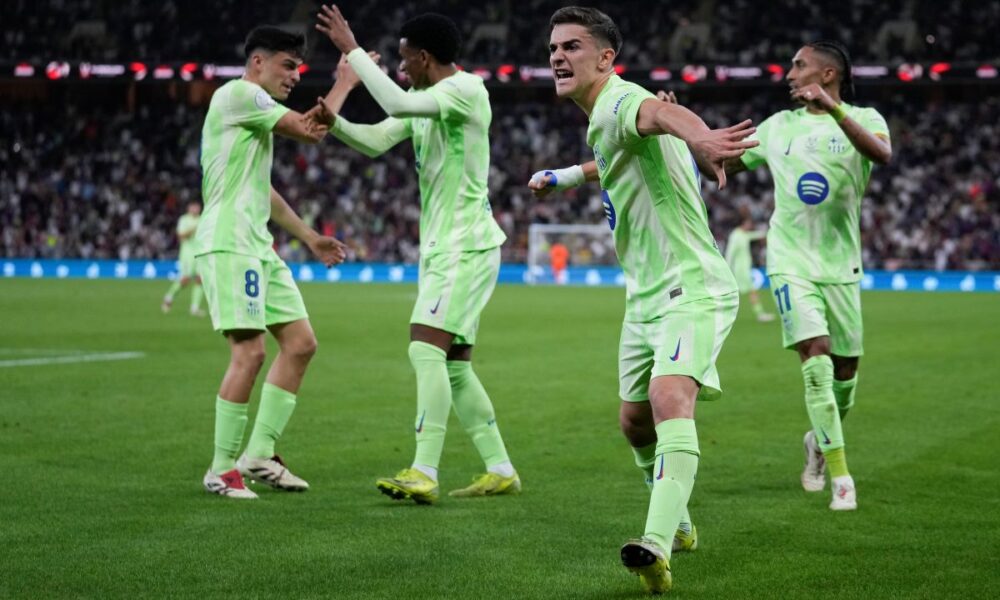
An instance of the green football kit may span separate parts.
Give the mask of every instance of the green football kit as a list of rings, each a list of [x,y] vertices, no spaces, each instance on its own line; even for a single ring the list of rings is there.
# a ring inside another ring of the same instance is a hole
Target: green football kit
[[[776,113],[758,126],[756,136],[761,145],[748,151],[741,157],[746,167],[752,169],[767,163],[775,184],[775,207],[767,237],[768,250],[767,269],[776,303],[782,321],[784,346],[791,348],[801,341],[830,334],[832,354],[843,356],[861,356],[863,352],[859,281],[862,277],[860,230],[861,201],[872,170],[872,162],[857,152],[833,118],[826,114],[812,114],[800,108]],[[890,136],[885,119],[874,109],[843,105],[848,116],[876,135]]]
[[[420,193],[420,255],[418,294],[409,322],[454,334],[453,345],[475,345],[481,314],[494,290],[500,270],[500,247],[507,238],[493,217],[487,189],[490,156],[489,129],[493,114],[482,78],[459,70],[424,89],[404,92],[383,74],[363,50],[357,49],[348,54],[348,60],[378,103],[390,96],[411,108],[411,116],[390,117],[375,125],[359,125],[337,116],[330,133],[356,150],[375,157],[407,138],[412,140]],[[437,500],[437,470],[442,452],[449,414],[453,408],[488,469],[488,474],[465,490],[456,490],[455,495],[478,495],[519,491],[520,481],[512,466],[496,422],[492,401],[467,360],[449,360],[447,352],[434,344],[411,340],[408,352],[417,379],[416,450],[412,468],[376,482],[379,490],[395,499],[410,498],[424,504]],[[500,481],[500,488],[485,483]]]
[[[656,97],[644,89],[612,74],[598,95],[590,117],[587,141],[594,151],[605,211],[626,283],[626,306],[619,353],[620,397],[627,402],[648,401],[650,380],[662,376],[687,376],[700,384],[699,399],[714,399],[722,393],[715,362],[735,320],[740,301],[733,275],[718,249],[708,225],[707,211],[700,194],[700,175],[695,161],[685,142],[670,135],[642,136],[636,126],[641,104]],[[687,505],[693,488],[700,454],[694,418],[670,418],[656,424],[656,445],[633,449],[637,463],[652,484],[644,537],[657,543],[669,559],[676,532],[693,532]]]
[[[740,294],[745,294],[753,290],[752,277],[752,261],[751,242],[765,238],[766,233],[754,230],[748,231],[738,227],[731,232],[726,244],[725,258],[735,278]]]
[[[197,233],[198,270],[202,277],[214,329],[218,331],[242,329],[263,330],[268,326],[307,318],[304,302],[288,268],[273,249],[273,239],[267,227],[270,216],[270,178],[273,156],[273,126],[290,110],[275,101],[261,86],[243,79],[228,82],[217,90],[212,98],[202,131],[202,155],[204,211]]]

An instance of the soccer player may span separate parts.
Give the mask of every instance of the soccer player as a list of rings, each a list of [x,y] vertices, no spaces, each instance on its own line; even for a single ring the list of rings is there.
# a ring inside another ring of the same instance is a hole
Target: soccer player
[[[673,547],[690,550],[696,546],[696,534],[686,514],[700,455],[694,417],[695,399],[714,399],[722,393],[715,361],[734,322],[738,306],[737,287],[708,227],[706,208],[700,195],[699,168],[725,185],[724,159],[737,157],[757,142],[742,141],[754,131],[749,121],[726,129],[710,130],[696,114],[672,102],[659,100],[647,90],[618,78],[613,68],[623,40],[617,26],[607,15],[593,8],[567,7],[555,12],[550,21],[550,58],[557,96],[572,99],[589,117],[587,140],[596,158],[595,163],[536,174],[528,186],[538,194],[598,178],[603,189],[604,206],[626,282],[626,307],[619,352],[620,424],[652,486],[644,536],[627,542],[621,549],[622,562],[653,593],[665,592],[673,585],[669,562]]]
[[[161,310],[165,313],[170,311],[176,293],[190,284],[195,285],[191,295],[190,308],[190,315],[202,317],[206,315],[201,309],[201,303],[203,294],[201,280],[195,269],[195,244],[193,238],[196,232],[201,213],[201,205],[197,202],[189,202],[186,213],[179,219],[176,230],[179,241],[179,251],[178,255],[179,269],[178,277],[170,286],[161,304]]]
[[[197,265],[204,284],[213,326],[226,337],[232,355],[216,399],[215,455],[202,483],[207,491],[232,498],[250,499],[258,497],[243,484],[243,475],[282,490],[306,490],[309,484],[289,471],[274,449],[295,407],[297,391],[317,344],[301,295],[286,264],[276,255],[267,225],[270,219],[304,243],[327,266],[341,262],[346,254],[343,245],[333,238],[321,236],[304,224],[270,183],[274,133],[305,143],[317,143],[328,133],[313,120],[281,105],[298,82],[305,36],[265,26],[250,31],[244,49],[247,60],[245,76],[222,85],[213,95],[202,132],[203,195],[206,207],[197,232]],[[244,435],[249,397],[265,358],[265,331],[271,331],[280,348],[267,374],[256,419],[244,454],[236,460]]]
[[[759,322],[769,322],[774,320],[774,315],[765,311],[762,307],[757,293],[752,284],[752,261],[751,242],[763,239],[767,233],[755,229],[752,218],[748,216],[731,232],[726,245],[725,258],[735,277],[740,295],[748,295],[753,312]]]
[[[413,139],[421,198],[419,294],[410,319],[409,357],[417,379],[416,450],[412,466],[376,482],[378,490],[395,499],[411,499],[422,504],[431,504],[439,498],[438,469],[449,414],[452,407],[486,465],[486,473],[475,478],[470,486],[450,492],[452,496],[485,496],[519,493],[522,484],[510,460],[497,425],[493,405],[470,363],[480,316],[492,293],[499,273],[501,244],[507,239],[493,217],[487,193],[490,145],[487,132],[493,115],[482,79],[457,69],[454,63],[460,44],[458,28],[448,17],[426,13],[405,23],[400,33],[401,69],[413,84],[408,94],[398,87],[359,46],[338,8],[323,6],[317,26],[346,55],[347,61],[327,100],[320,99],[325,124],[332,118],[331,133],[351,147],[373,158],[407,138]],[[390,117],[375,125],[358,125],[336,115],[348,92],[360,80]]]
[[[891,160],[891,144],[886,120],[874,109],[854,106],[842,101],[853,97],[850,57],[844,47],[837,42],[821,41],[804,45],[794,56],[787,76],[792,98],[801,108],[781,111],[765,120],[756,131],[760,145],[737,159],[726,160],[726,171],[730,174],[768,164],[775,184],[775,209],[767,236],[768,252],[767,269],[783,328],[783,345],[798,352],[805,385],[805,404],[813,428],[804,435],[806,462],[800,481],[806,491],[817,492],[825,489],[825,468],[831,472],[832,510],[856,510],[856,487],[847,467],[842,421],[854,403],[859,359],[863,355],[860,286],[862,267],[859,221],[861,201],[874,164],[885,165]]]

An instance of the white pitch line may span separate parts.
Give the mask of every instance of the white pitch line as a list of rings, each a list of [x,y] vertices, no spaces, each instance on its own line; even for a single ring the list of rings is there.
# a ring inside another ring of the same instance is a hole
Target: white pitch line
[[[0,361],[0,368],[8,367],[33,366],[60,364],[66,364],[86,362],[116,361],[134,359],[145,357],[145,353],[139,352],[119,352],[115,353],[99,353],[78,355],[36,358],[9,360],[4,360]]]

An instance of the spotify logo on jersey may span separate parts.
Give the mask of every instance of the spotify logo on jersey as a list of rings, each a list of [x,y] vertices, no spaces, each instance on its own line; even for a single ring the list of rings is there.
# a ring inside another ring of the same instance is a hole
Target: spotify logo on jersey
[[[827,197],[829,193],[829,184],[826,178],[822,174],[815,172],[810,172],[801,176],[797,184],[797,193],[800,200],[805,203],[811,205],[815,205],[824,201]]]
[[[603,207],[611,230],[614,230],[616,223],[616,212],[607,191],[602,190]]]

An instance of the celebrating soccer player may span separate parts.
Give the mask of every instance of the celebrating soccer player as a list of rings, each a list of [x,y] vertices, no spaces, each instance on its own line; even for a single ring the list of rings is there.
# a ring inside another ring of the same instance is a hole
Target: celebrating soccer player
[[[201,309],[201,303],[203,294],[201,280],[195,269],[195,244],[194,239],[201,213],[201,205],[197,202],[189,202],[186,213],[180,217],[176,228],[176,232],[179,240],[179,250],[178,254],[179,270],[177,279],[172,283],[161,304],[161,310],[165,313],[170,311],[176,293],[189,285],[193,285],[191,296],[189,313],[194,316],[204,317],[205,313]]]
[[[725,254],[726,261],[732,270],[737,283],[740,295],[748,295],[753,312],[759,322],[769,322],[774,320],[774,315],[765,311],[762,306],[758,295],[752,284],[752,259],[751,242],[765,238],[766,232],[755,229],[752,218],[746,216],[738,227],[734,228],[727,240]]]
[[[549,49],[557,96],[572,99],[589,116],[588,143],[593,149],[596,163],[534,174],[529,185],[538,195],[598,178],[603,189],[604,206],[626,282],[626,311],[619,349],[620,423],[652,487],[644,537],[627,542],[621,549],[622,564],[640,576],[649,592],[668,591],[672,583],[669,561],[672,549],[695,549],[697,538],[686,512],[700,458],[694,418],[695,400],[719,397],[721,389],[715,361],[734,322],[738,306],[737,285],[708,228],[706,209],[700,195],[699,167],[725,185],[724,160],[739,156],[757,143],[743,140],[754,131],[749,121],[726,129],[710,130],[696,114],[672,102],[660,100],[639,86],[624,81],[615,74],[614,62],[623,41],[615,22],[594,8],[566,7],[552,15]]]
[[[490,146],[487,132],[493,115],[482,79],[457,69],[454,63],[461,42],[457,26],[447,17],[426,13],[405,23],[400,33],[401,68],[413,86],[408,94],[396,85],[360,46],[337,7],[323,6],[318,27],[346,56],[337,82],[326,100],[320,99],[321,122],[330,124],[332,134],[358,151],[374,158],[408,137],[413,140],[421,196],[419,294],[410,319],[409,356],[417,378],[416,451],[412,466],[377,482],[377,488],[390,497],[430,504],[439,497],[438,468],[449,414],[452,406],[480,454],[488,471],[467,487],[450,492],[452,496],[482,496],[518,493],[522,484],[511,463],[497,425],[493,405],[470,363],[481,313],[492,294],[499,273],[501,244],[507,239],[493,217],[487,194]],[[359,79],[390,117],[375,125],[357,125],[335,114]]]
[[[273,250],[273,239],[267,228],[269,218],[308,245],[311,251],[328,266],[343,261],[346,248],[334,238],[321,236],[306,225],[270,184],[274,133],[307,143],[317,143],[327,132],[313,120],[277,103],[286,99],[298,81],[305,37],[267,26],[251,30],[244,47],[247,59],[245,76],[222,85],[213,95],[202,132],[203,195],[207,204],[197,232],[197,266],[205,286],[213,327],[226,337],[232,354],[216,400],[215,456],[203,482],[208,491],[232,498],[256,499],[256,494],[244,486],[243,476],[283,490],[306,490],[309,484],[290,472],[273,449],[295,408],[297,391],[317,344],[299,291],[289,269]],[[250,394],[265,358],[264,330],[272,332],[280,347],[263,385],[259,410],[245,453],[235,461],[243,440]]]
[[[874,109],[851,106],[842,100],[853,97],[850,57],[844,47],[834,42],[820,41],[803,46],[795,55],[787,75],[792,97],[802,108],[782,111],[763,121],[756,133],[761,145],[726,163],[726,171],[731,174],[767,163],[775,183],[775,209],[767,236],[768,251],[767,270],[783,328],[784,347],[797,350],[805,383],[805,403],[812,427],[804,436],[806,463],[800,480],[806,491],[817,492],[825,489],[825,468],[830,470],[832,493],[831,510],[856,510],[856,487],[847,467],[842,421],[854,403],[859,358],[863,354],[860,285],[862,266],[859,221],[862,198],[874,163],[886,165],[892,157],[887,121]]]

